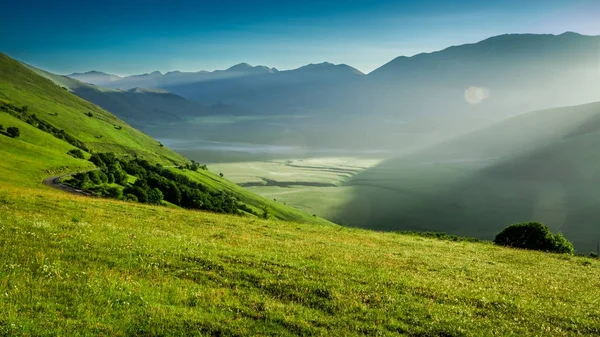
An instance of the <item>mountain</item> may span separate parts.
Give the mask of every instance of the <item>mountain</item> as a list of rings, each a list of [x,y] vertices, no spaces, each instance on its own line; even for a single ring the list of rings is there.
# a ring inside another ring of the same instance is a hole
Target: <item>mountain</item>
[[[319,64],[313,64],[292,70],[255,73],[250,76],[232,76],[213,78],[190,83],[163,86],[163,88],[187,98],[205,104],[217,104],[222,103],[242,106],[248,113],[277,114],[303,109],[321,108],[331,101],[331,88],[339,84],[355,81],[365,74],[347,65],[335,65],[327,62]]]
[[[252,116],[256,121],[250,126],[222,123],[208,131],[219,136],[220,141],[252,142],[257,140],[255,135],[261,134],[261,142],[278,142],[292,138],[298,141],[289,145],[348,149],[363,148],[403,153],[447,139],[517,114],[560,106],[578,105],[600,100],[598,68],[598,51],[600,47],[600,37],[566,33],[559,35],[511,34],[493,37],[476,43],[450,47],[436,52],[397,58],[366,75],[347,65],[334,65],[330,63],[312,64],[294,70],[280,71],[260,66],[254,67],[243,63],[224,70],[214,72],[151,74],[130,77],[113,83],[127,89],[137,87],[162,89],[208,107],[208,114],[218,114],[211,107],[230,107],[221,115]],[[186,123],[176,128],[186,135],[207,134],[206,126]],[[294,137],[285,136],[280,130],[288,130]]]
[[[0,134],[0,153],[3,159],[0,164],[1,182],[7,182],[12,185],[42,188],[41,181],[47,177],[61,173],[70,173],[95,167],[91,162],[73,157],[66,152],[77,149],[82,150],[82,156],[88,159],[91,153],[111,152],[124,161],[132,159],[142,159],[153,165],[161,165],[166,170],[183,175],[191,181],[201,185],[205,192],[221,193],[246,206],[255,213],[266,207],[274,218],[305,223],[327,224],[327,221],[279,203],[258,196],[206,170],[181,170],[174,167],[189,164],[188,159],[172,151],[156,140],[139,131],[112,114],[66,90],[65,84],[82,84],[72,79],[47,73],[39,70],[35,71],[3,54],[0,54],[0,123],[5,128],[16,126],[21,130],[21,137],[11,138],[5,133]],[[62,84],[51,81],[48,77],[53,77]],[[129,95],[141,95],[130,91]],[[153,95],[161,93],[149,92]],[[149,94],[145,89],[142,93]],[[40,76],[40,72],[46,76]]]
[[[96,85],[125,90],[128,90],[136,87],[151,88],[165,88],[171,86],[204,81],[209,81],[227,78],[233,78],[277,73],[278,69],[261,66],[252,66],[246,63],[241,63],[224,70],[218,70],[211,72],[206,71],[190,72],[173,71],[163,74],[157,71],[150,73],[127,76],[116,80],[108,82],[104,81],[100,82],[87,82]]]
[[[189,119],[201,116],[208,113],[208,109],[200,104],[187,100],[182,97],[160,89],[135,88],[128,90],[109,89],[94,85],[81,82],[70,77],[57,75],[26,65],[30,69],[42,76],[67,89],[82,98],[99,106],[138,128],[145,129],[153,125],[163,125],[167,123],[182,123]]]
[[[349,182],[357,196],[341,213],[340,221],[381,230],[429,230],[490,239],[508,224],[526,221],[542,221],[574,242],[577,251],[586,252],[595,249],[600,236],[597,220],[600,215],[600,201],[596,187],[600,174],[600,161],[595,153],[600,143],[600,102],[585,105],[551,109],[521,114],[447,142],[411,154],[387,161],[358,175]]]
[[[409,57],[399,57],[370,73],[366,82],[360,89],[373,99],[360,107],[406,115],[437,115],[468,111],[475,113],[504,117],[512,114],[541,109],[594,102],[600,99],[599,92],[595,89],[600,81],[598,74],[598,52],[600,45],[600,36],[586,36],[574,33],[565,33],[559,35],[510,34],[493,37],[477,43],[451,47],[434,53],[425,53]],[[357,101],[364,100],[364,96],[358,96]]]
[[[80,81],[86,83],[94,84],[100,86],[105,86],[109,85],[114,82],[118,81],[122,79],[122,77],[97,71],[91,71],[83,73],[74,73],[66,76]]]

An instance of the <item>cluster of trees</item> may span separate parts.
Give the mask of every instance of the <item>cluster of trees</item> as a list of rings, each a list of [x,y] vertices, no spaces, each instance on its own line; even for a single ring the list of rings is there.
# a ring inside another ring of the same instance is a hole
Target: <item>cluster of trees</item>
[[[38,118],[35,114],[28,113],[28,107],[26,106],[18,107],[9,103],[0,104],[0,110],[8,113],[43,131],[51,134],[55,137],[65,141],[72,145],[85,151],[88,151],[87,146],[76,138],[68,134],[63,130],[58,128],[47,122]]]
[[[196,172],[200,169],[204,170],[208,170],[207,165],[201,165],[193,160],[192,159],[191,163],[182,165],[179,165],[178,168],[182,170],[186,169],[191,170]]]
[[[128,161],[121,161],[112,153],[95,153],[88,159],[100,169],[84,173],[73,175],[72,184],[82,189],[92,191],[99,195],[115,198],[153,204],[161,204],[164,200],[184,208],[205,210],[222,213],[235,214],[249,213],[259,215],[246,205],[237,201],[235,197],[229,193],[222,191],[211,191],[205,186],[193,181],[186,176],[179,174],[157,165],[153,165],[142,159],[135,159]],[[134,183],[128,183],[128,174],[136,178]],[[124,188],[115,187],[114,183]],[[120,193],[116,192],[115,188],[119,189]]]
[[[550,252],[566,254],[574,254],[574,245],[560,233],[553,234],[548,227],[538,222],[527,222],[512,225],[506,228],[495,237],[494,244],[510,247]]]
[[[10,137],[13,138],[19,137],[20,135],[20,130],[16,127],[8,127],[6,130],[6,132],[4,130],[4,126],[2,125],[0,125],[0,133],[5,133]]]

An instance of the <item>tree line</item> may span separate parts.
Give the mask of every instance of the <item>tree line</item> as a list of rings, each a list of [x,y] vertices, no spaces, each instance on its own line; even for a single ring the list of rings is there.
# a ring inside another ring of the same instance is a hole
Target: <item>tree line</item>
[[[230,192],[210,190],[205,186],[192,180],[186,176],[172,171],[159,165],[154,165],[143,159],[134,159],[126,161],[117,158],[114,153],[93,153],[89,160],[97,166],[98,170],[75,174],[69,184],[84,190],[92,191],[98,195],[113,198],[151,204],[161,204],[166,201],[187,209],[196,209],[229,214],[240,214],[247,213],[259,215],[246,205],[238,201]],[[129,176],[133,176],[135,181],[131,182]]]

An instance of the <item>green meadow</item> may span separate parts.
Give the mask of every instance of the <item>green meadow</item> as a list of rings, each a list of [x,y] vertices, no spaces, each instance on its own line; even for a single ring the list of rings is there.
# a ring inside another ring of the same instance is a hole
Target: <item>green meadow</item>
[[[485,242],[454,241],[344,227],[288,206],[281,191],[299,184],[328,184],[320,188],[338,188],[368,174],[375,162],[330,160],[286,163],[288,178],[278,180],[272,175],[256,175],[275,163],[253,169],[248,165],[247,182],[271,184],[278,189],[277,199],[258,196],[215,172],[185,170],[168,167],[214,190],[225,190],[257,211],[266,205],[272,214],[268,220],[248,215],[227,215],[68,194],[40,184],[48,176],[91,169],[91,162],[66,155],[75,147],[5,112],[0,112],[0,125],[20,128],[20,137],[0,136],[0,336],[287,336],[300,335],[349,336],[567,336],[600,334],[599,297],[600,259],[501,248]],[[7,57],[0,54],[0,99],[5,103],[29,106],[27,110],[85,143],[92,151],[114,151],[120,158],[141,157],[155,164],[184,164],[187,160],[105,111],[78,98]],[[421,182],[435,188],[445,187],[424,176]],[[457,175],[444,169],[430,176]],[[328,198],[324,193],[315,200],[321,203]],[[211,170],[225,170],[226,166],[213,166]]]
[[[454,242],[326,225],[290,223],[156,207],[70,195],[42,188],[17,187],[2,181],[0,191],[0,333],[7,335],[42,336],[47,335],[212,335],[231,336],[254,335],[334,335],[483,336],[596,335],[600,333],[600,317],[597,312],[600,262],[592,259],[502,248],[483,243]]]

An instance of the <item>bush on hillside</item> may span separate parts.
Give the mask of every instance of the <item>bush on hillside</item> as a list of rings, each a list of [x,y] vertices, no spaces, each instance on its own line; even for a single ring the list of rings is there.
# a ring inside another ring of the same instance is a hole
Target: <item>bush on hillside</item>
[[[7,133],[10,137],[15,138],[19,137],[20,135],[20,130],[16,127],[8,127],[7,129]]]
[[[72,149],[68,151],[67,154],[75,158],[81,159],[85,159],[84,154],[81,150],[77,149]]]
[[[548,227],[538,222],[529,222],[525,223],[520,223],[512,225],[506,228],[496,236],[494,243],[498,245],[510,247],[550,252],[568,254],[574,254],[574,249],[573,244],[566,239],[561,233],[553,234]]]

